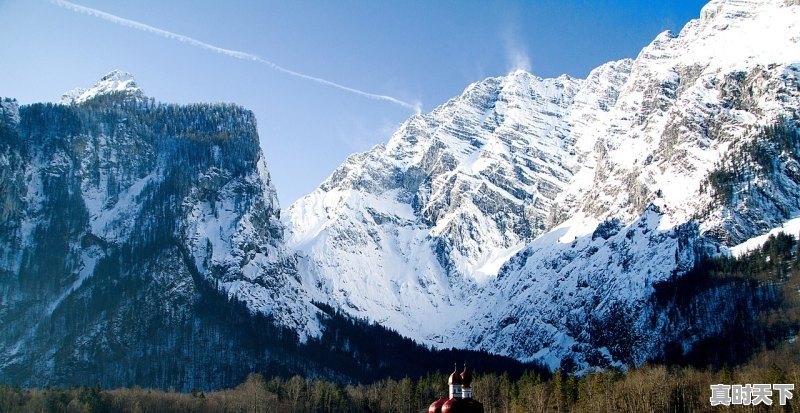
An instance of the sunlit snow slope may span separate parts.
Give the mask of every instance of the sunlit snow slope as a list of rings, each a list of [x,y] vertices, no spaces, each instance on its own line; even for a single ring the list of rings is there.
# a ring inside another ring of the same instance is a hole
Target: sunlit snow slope
[[[568,356],[580,365],[596,365],[653,358],[672,337],[660,315],[645,308],[654,283],[687,272],[699,256],[716,250],[716,245],[734,245],[800,215],[800,167],[797,150],[797,109],[800,105],[800,3],[782,0],[746,1],[714,0],[704,7],[700,18],[687,24],[679,34],[662,33],[634,59],[611,62],[596,69],[584,80],[570,78],[542,79],[522,71],[472,84],[461,94],[431,112],[408,119],[385,144],[348,158],[318,189],[294,203],[284,214],[288,244],[299,252],[301,280],[312,295],[354,315],[370,318],[424,343],[440,346],[474,347],[557,366]],[[642,341],[624,351],[606,347],[597,327],[610,317],[620,318],[620,310]]]

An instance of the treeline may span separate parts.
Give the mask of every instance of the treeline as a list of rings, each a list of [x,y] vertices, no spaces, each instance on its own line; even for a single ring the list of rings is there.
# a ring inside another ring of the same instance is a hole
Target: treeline
[[[717,407],[712,409],[709,402],[711,384],[800,383],[800,349],[795,342],[778,349],[759,353],[746,364],[733,368],[726,366],[718,370],[648,365],[623,371],[614,369],[577,376],[557,372],[547,380],[528,372],[515,381],[506,374],[476,374],[473,385],[475,398],[483,403],[486,413],[562,412],[702,412],[710,411],[791,412],[800,410],[800,396],[796,396],[785,406],[779,406],[777,391],[772,395],[773,405]],[[228,412],[255,413],[278,412],[367,412],[412,413],[427,411],[427,407],[433,400],[446,395],[446,375],[440,371],[417,379],[383,380],[367,385],[344,385],[325,380],[307,379],[297,376],[288,379],[274,378],[266,380],[259,374],[251,374],[244,383],[232,389],[210,392],[195,391],[184,393],[137,388],[108,390],[92,387],[61,389],[27,390],[0,386],[0,413],[51,412],[55,413],[118,412],[142,413],[151,412]]]
[[[543,376],[549,376],[547,368],[536,363],[521,363],[514,359],[480,350],[448,349],[437,349],[420,344],[381,325],[364,319],[354,318],[322,303],[314,303],[325,315],[321,320],[324,327],[322,335],[297,346],[300,350],[317,365],[325,365],[336,366],[336,371],[362,382],[370,382],[384,378],[400,379],[405,376],[418,377],[426,375],[432,367],[439,367],[439,363],[465,362],[470,366],[480,371],[506,372],[513,378],[518,378],[527,370]]]
[[[714,275],[747,277],[762,281],[781,281],[789,272],[793,268],[800,266],[800,258],[795,247],[796,241],[794,235],[781,232],[776,235],[770,235],[762,246],[747,252],[740,257],[733,257],[723,256],[713,259],[704,260],[701,264],[701,269]]]
[[[676,278],[655,284],[652,300],[657,314],[668,313],[673,320],[683,320],[678,323],[670,324],[669,328],[680,328],[685,334],[677,341],[666,344],[663,356],[658,361],[667,365],[679,364],[700,367],[711,365],[719,369],[724,363],[737,364],[745,362],[758,350],[775,348],[800,332],[800,257],[797,253],[798,246],[794,236],[782,233],[770,237],[762,246],[737,257],[722,256],[702,258],[692,271]],[[713,326],[715,332],[700,341],[691,335]],[[683,343],[695,341],[688,350]]]

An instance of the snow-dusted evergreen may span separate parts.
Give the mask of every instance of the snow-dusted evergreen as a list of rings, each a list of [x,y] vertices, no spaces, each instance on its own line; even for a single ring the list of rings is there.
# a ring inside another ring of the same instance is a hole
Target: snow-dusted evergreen
[[[582,366],[641,361],[658,356],[666,344],[675,340],[688,349],[693,341],[715,332],[715,325],[684,337],[680,320],[667,320],[649,305],[654,284],[688,272],[700,256],[717,253],[800,215],[800,168],[797,143],[800,63],[800,3],[784,0],[713,0],[678,35],[664,31],[634,59],[612,62],[593,70],[587,79],[541,79],[522,71],[472,84],[460,95],[429,113],[408,119],[386,144],[350,157],[319,188],[290,206],[284,215],[289,245],[300,252],[300,276],[312,295],[357,316],[367,317],[424,343],[440,346],[473,347],[557,366],[567,358]],[[601,337],[610,320],[623,320],[634,339],[625,347]]]

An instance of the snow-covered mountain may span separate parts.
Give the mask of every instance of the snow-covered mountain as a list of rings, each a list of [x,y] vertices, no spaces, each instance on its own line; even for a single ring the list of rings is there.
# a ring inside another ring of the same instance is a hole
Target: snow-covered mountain
[[[141,99],[145,98],[145,94],[139,87],[132,74],[119,70],[113,70],[101,78],[96,84],[89,88],[75,88],[63,94],[60,103],[66,105],[83,103],[93,98],[104,95],[113,94],[124,94],[130,99]]]
[[[254,114],[233,104],[163,105],[147,100],[130,75],[115,70],[90,89],[73,95],[64,105],[42,104],[19,106],[13,100],[3,99],[0,121],[0,191],[3,216],[0,235],[0,373],[23,383],[79,383],[90,380],[116,385],[139,381],[164,386],[177,384],[208,387],[241,379],[256,362],[242,360],[269,360],[261,348],[250,354],[245,343],[254,338],[230,331],[218,321],[242,305],[298,332],[301,337],[320,335],[316,312],[297,279],[296,258],[285,248],[277,198],[259,146]],[[219,314],[206,314],[213,307]],[[164,371],[180,372],[164,376]]]
[[[441,341],[437,336],[446,325],[464,320],[464,303],[474,290],[495,276],[500,266],[526,243],[545,229],[548,211],[556,195],[562,191],[573,175],[577,158],[569,153],[570,139],[566,134],[566,115],[580,83],[567,77],[545,81],[522,71],[505,78],[493,78],[470,86],[465,93],[425,116],[416,116],[407,121],[384,146],[350,157],[318,190],[294,204],[288,209],[289,243],[307,256],[305,277],[309,287],[335,299],[337,304],[360,316],[367,316],[407,334],[420,330],[426,340]],[[420,319],[428,320],[420,327]]]
[[[645,360],[658,355],[670,341],[690,345],[719,327],[710,325],[686,338],[679,320],[668,320],[649,305],[655,284],[688,272],[699,258],[760,234],[800,214],[800,168],[797,130],[800,102],[800,2],[783,0],[713,0],[678,35],[664,31],[634,59],[611,62],[593,70],[586,80],[568,78],[542,79],[521,71],[471,84],[462,94],[427,114],[410,117],[385,144],[348,158],[319,188],[290,206],[284,215],[289,246],[300,252],[299,275],[310,294],[351,314],[372,319],[426,344],[482,349],[557,366],[566,357],[583,366]],[[610,320],[620,320],[636,339],[622,351],[602,335]]]
[[[103,383],[110,386],[137,384],[209,388],[236,383],[253,369],[349,378],[390,367],[376,334],[420,360],[433,355],[373,326],[348,321],[334,310],[372,320],[426,345],[478,349],[555,366],[585,367],[632,363],[690,350],[694,344],[725,330],[732,316],[771,300],[769,288],[755,292],[734,282],[692,290],[690,282],[677,287],[706,255],[737,254],[786,221],[793,230],[800,213],[800,4],[797,0],[712,0],[678,35],[663,32],[635,58],[606,63],[583,78],[542,79],[523,71],[477,82],[430,113],[409,118],[385,144],[349,157],[320,187],[281,213],[259,146],[253,113],[233,105],[162,105],[147,97],[130,74],[114,70],[92,87],[66,93],[60,104],[19,105],[9,98],[0,102],[0,374],[25,385]],[[365,335],[372,334],[366,345],[345,335]]]

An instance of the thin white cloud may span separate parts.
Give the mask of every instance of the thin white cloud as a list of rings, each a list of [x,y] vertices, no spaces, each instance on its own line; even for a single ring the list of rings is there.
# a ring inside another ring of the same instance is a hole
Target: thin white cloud
[[[510,73],[519,70],[523,70],[528,72],[532,72],[532,63],[523,42],[520,41],[520,37],[518,33],[518,24],[515,19],[506,23],[506,28],[501,35],[503,40],[505,52],[506,62]]]
[[[527,54],[523,49],[512,48],[507,51],[507,58],[511,67],[511,71],[523,70],[527,72],[531,72],[532,68],[530,59]]]
[[[102,19],[120,25],[154,34],[168,39],[175,40],[233,58],[255,62],[265,65],[275,70],[286,74],[332,87],[371,99],[387,101],[411,110],[418,114],[421,110],[420,103],[412,104],[390,96],[370,93],[321,78],[294,71],[283,67],[250,53],[222,48],[190,37],[158,28],[139,22],[121,17],[96,9],[83,6],[64,0],[49,0],[54,4],[71,11]]]

